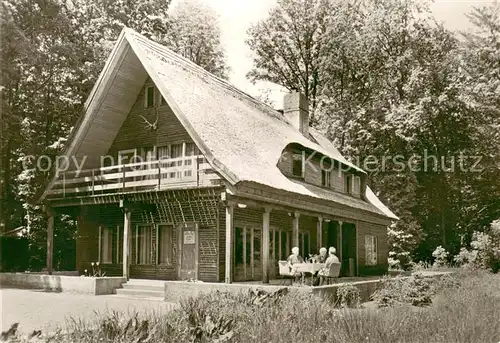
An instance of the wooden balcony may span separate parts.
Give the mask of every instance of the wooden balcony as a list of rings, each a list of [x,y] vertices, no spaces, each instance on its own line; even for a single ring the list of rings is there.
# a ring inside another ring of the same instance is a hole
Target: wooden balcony
[[[60,173],[53,187],[47,195],[51,198],[61,198],[79,196],[90,196],[103,194],[126,193],[149,190],[154,191],[169,189],[175,189],[219,186],[222,180],[208,163],[203,156],[190,156],[180,158],[156,160],[137,163],[132,163],[78,171],[69,171]]]

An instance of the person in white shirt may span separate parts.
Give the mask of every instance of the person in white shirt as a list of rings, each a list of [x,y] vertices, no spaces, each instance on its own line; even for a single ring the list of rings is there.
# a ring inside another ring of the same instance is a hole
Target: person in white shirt
[[[324,284],[325,276],[329,274],[328,273],[331,265],[334,263],[339,263],[339,259],[338,258],[335,254],[336,254],[336,250],[334,247],[330,247],[329,250],[329,255],[325,262],[325,265],[322,270],[320,270],[318,274],[320,277],[320,285]]]

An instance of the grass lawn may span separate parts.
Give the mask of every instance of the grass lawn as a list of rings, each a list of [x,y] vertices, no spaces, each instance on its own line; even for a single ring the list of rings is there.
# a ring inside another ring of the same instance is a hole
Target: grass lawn
[[[59,342],[164,342],[281,342],[285,343],[297,342],[306,343],[310,342],[397,343],[459,342],[500,343],[500,274],[476,273],[459,273],[451,280],[433,281],[438,287],[430,305],[423,307],[399,304],[381,308],[339,309],[318,299],[292,294],[267,300],[247,294],[234,295],[215,293],[184,301],[180,309],[161,315],[147,315],[127,317],[117,313],[111,316],[96,318],[97,329],[80,324],[72,327],[70,335],[54,337]]]

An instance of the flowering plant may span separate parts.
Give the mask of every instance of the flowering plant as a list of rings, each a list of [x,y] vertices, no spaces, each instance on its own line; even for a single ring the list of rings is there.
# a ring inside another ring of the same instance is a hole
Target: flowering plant
[[[88,269],[85,269],[84,272],[84,276],[89,277],[103,277],[105,276],[105,272],[102,272],[100,267],[100,263],[98,262],[91,262],[92,272],[93,273],[89,273]]]

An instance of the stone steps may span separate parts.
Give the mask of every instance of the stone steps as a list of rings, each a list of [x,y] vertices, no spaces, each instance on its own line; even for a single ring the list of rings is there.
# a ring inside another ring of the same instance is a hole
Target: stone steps
[[[123,288],[116,289],[116,293],[117,297],[129,298],[149,300],[164,301],[165,290],[163,281],[153,280],[141,280],[133,279],[121,285]]]

